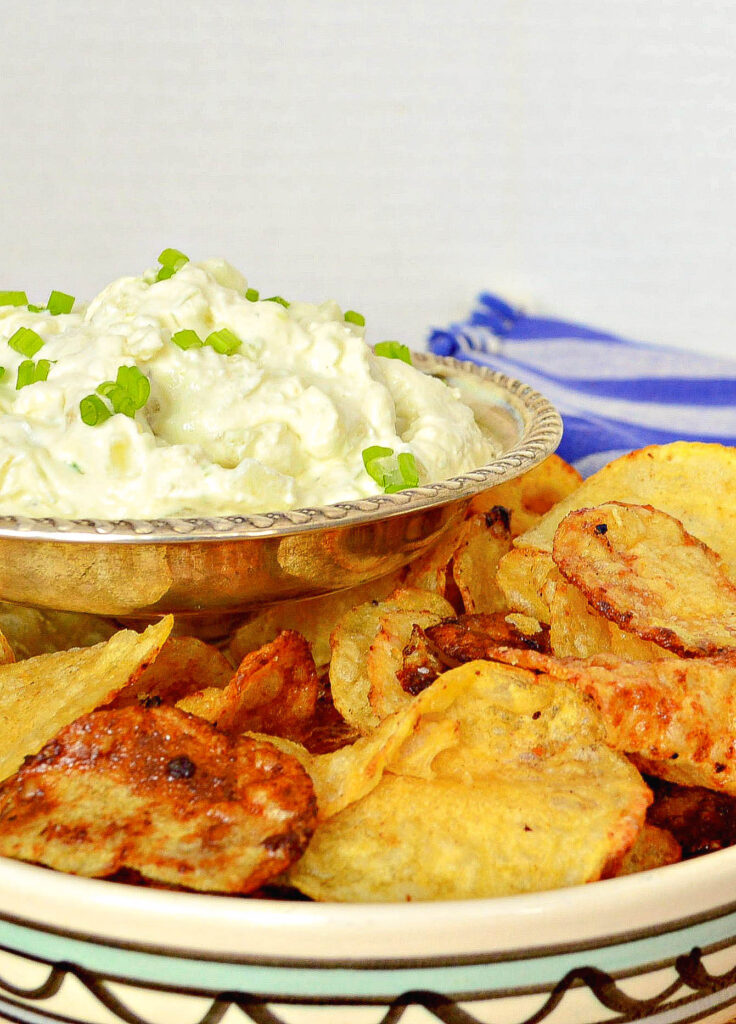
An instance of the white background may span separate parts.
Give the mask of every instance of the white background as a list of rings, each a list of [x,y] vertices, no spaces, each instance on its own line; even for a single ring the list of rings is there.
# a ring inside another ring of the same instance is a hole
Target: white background
[[[425,0],[243,0],[91,3],[80,0],[0,0],[0,288],[24,288],[39,302],[54,287],[88,297],[111,278],[141,271],[168,244],[199,258],[224,254],[265,292],[315,300],[330,297],[367,314],[370,341],[390,337],[421,346],[427,328],[462,317],[481,288],[495,289],[538,310],[582,319],[638,338],[730,354],[736,316],[733,255],[736,232],[736,83],[736,3],[689,0]]]

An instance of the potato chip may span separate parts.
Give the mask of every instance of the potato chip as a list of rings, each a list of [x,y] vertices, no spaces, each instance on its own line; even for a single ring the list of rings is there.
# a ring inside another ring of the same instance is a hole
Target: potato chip
[[[495,896],[581,883],[614,871],[641,828],[650,794],[628,761],[608,749],[602,741],[604,730],[593,707],[572,690],[553,681],[543,683],[528,673],[482,662],[473,662],[444,674],[415,700],[430,708],[436,686],[447,708],[435,707],[431,720],[446,719],[457,722],[457,743],[436,754],[431,766],[435,776],[429,780],[387,773],[373,790],[318,827],[303,858],[288,871],[291,883],[312,898],[361,901],[447,899]]]
[[[560,456],[554,454],[520,476],[495,486],[473,498],[470,507],[471,513],[487,513],[496,508],[506,509],[511,535],[515,537],[532,528],[552,507],[575,491],[582,482],[582,478],[576,469],[563,460]]]
[[[554,585],[561,577],[553,561],[551,554],[534,548],[514,548],[500,559],[497,571],[497,583],[505,598],[506,606],[511,610],[525,614],[544,624],[550,624],[550,600]]]
[[[634,844],[625,856],[617,872],[617,876],[633,874],[679,862],[682,857],[681,847],[670,831],[645,823]]]
[[[452,603],[460,611],[460,597],[451,570],[451,565],[456,551],[468,535],[471,528],[466,519],[461,519],[458,523],[446,530],[437,541],[424,553],[409,564],[404,582],[404,587],[424,590],[438,594]]]
[[[292,863],[306,847],[317,812],[311,781],[298,763],[268,744],[245,739],[230,740],[201,720],[167,706],[146,709],[134,706],[84,715],[62,731],[0,788],[0,854],[87,876],[107,876],[127,867],[154,881],[206,891],[249,892]]]
[[[401,666],[403,646],[409,641],[413,623],[438,622],[443,616],[455,614],[453,608],[437,593],[406,587],[396,591],[384,602],[372,602],[358,606],[342,617],[331,639],[333,654],[330,666],[330,682],[335,705],[346,721],[363,733],[369,732],[378,725],[382,715],[391,713],[406,697],[395,673]],[[396,622],[393,626],[390,620],[395,618]]]
[[[196,638],[188,636],[169,636],[155,660],[142,674],[133,686],[127,687],[110,703],[109,707],[122,707],[141,702],[147,705],[165,703],[173,704],[192,693],[208,687],[223,688],[233,675],[233,669],[226,657],[216,648]]]
[[[614,501],[653,506],[680,520],[687,531],[718,553],[723,558],[726,574],[736,583],[736,535],[731,526],[733,495],[736,491],[736,449],[714,444],[695,442],[676,442],[671,444],[644,448],[614,460],[583,482],[580,487],[550,510],[536,526],[515,541],[516,546],[551,553],[554,534],[561,520],[571,511]]]
[[[655,797],[647,815],[648,821],[672,833],[681,848],[685,859],[736,845],[736,798],[727,794],[715,792],[703,787],[685,786],[651,777],[649,783]]]
[[[132,684],[155,658],[169,635],[174,618],[168,616],[139,634],[129,630],[117,632],[109,640],[91,647],[40,655],[24,661],[0,667],[0,780],[16,770],[26,756],[36,754],[61,728],[80,716],[109,701],[124,687]]]
[[[119,625],[112,619],[80,613],[34,608],[7,602],[0,602],[0,629],[7,639],[17,660],[24,660],[42,654],[94,645],[108,639],[119,630]]]
[[[224,688],[217,690],[211,688],[189,695],[177,704],[180,709],[211,721],[220,731],[233,735],[249,732],[265,733],[298,740],[303,737],[314,716],[320,684],[308,644],[304,637],[292,630],[285,630],[271,643],[245,656],[234,676]]]
[[[712,655],[736,649],[736,588],[722,570],[720,557],[686,531],[678,520],[654,508],[613,502],[593,508],[573,511],[560,524],[554,538],[553,557],[561,573],[583,592],[589,604],[623,629],[682,655]]]
[[[466,533],[454,554],[451,565],[452,575],[462,599],[464,611],[468,613],[492,613],[508,609],[505,596],[495,578],[500,559],[511,549],[511,535],[508,524],[508,516],[500,515],[492,509],[483,515],[474,515],[466,521]]]
[[[653,660],[676,657],[673,653],[653,643],[641,639],[634,634],[626,632],[591,608],[583,594],[571,584],[565,581],[555,582],[550,604],[550,620],[549,635],[551,651],[557,656],[582,658],[601,653],[611,653],[628,660]]]
[[[267,607],[237,629],[230,642],[229,649],[236,664],[240,663],[247,654],[274,640],[279,633],[285,630],[296,630],[304,636],[310,645],[315,664],[319,670],[328,664],[331,656],[330,636],[341,617],[352,608],[367,601],[383,599],[400,584],[403,574],[401,570],[362,585],[311,599],[285,602]]]
[[[701,785],[736,795],[736,665],[720,659],[668,659],[646,662],[633,662],[604,654],[585,659],[561,659],[528,650],[498,648],[494,655],[508,664],[539,671],[575,687],[595,702],[605,723],[608,741],[615,749],[626,752],[645,773],[687,785]]]

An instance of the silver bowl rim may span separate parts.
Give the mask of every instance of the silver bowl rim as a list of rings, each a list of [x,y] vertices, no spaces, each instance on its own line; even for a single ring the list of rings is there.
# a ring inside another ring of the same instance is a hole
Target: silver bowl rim
[[[264,538],[357,525],[361,523],[403,514],[469,497],[537,464],[554,451],[562,437],[562,422],[559,412],[547,399],[528,384],[470,361],[415,352],[411,354],[414,365],[423,371],[442,370],[473,376],[496,385],[518,400],[530,414],[530,422],[519,442],[488,463],[469,472],[443,480],[398,492],[327,505],[245,515],[174,517],[111,520],[90,518],[70,519],[51,517],[0,516],[0,538],[17,538],[53,541],[132,543],[181,543]]]

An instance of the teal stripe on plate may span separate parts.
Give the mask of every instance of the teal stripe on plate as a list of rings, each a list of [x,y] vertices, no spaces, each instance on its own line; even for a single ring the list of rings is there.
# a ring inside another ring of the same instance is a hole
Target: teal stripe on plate
[[[587,966],[614,974],[636,970],[639,966],[673,959],[698,947],[705,950],[733,939],[736,948],[736,912],[722,918],[692,925],[683,929],[598,949],[484,964],[460,964],[444,966],[359,969],[344,968],[272,966],[209,962],[103,946],[4,922],[0,923],[0,945],[9,950],[51,963],[67,962],[104,977],[152,983],[171,988],[193,988],[212,992],[235,991],[277,996],[371,999],[390,998],[408,990],[429,989],[447,994],[485,992],[554,984],[576,967]]]

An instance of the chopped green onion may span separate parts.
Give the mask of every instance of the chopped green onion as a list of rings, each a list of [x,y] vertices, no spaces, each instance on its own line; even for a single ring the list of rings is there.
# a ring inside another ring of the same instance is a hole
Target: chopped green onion
[[[12,291],[4,290],[0,292],[0,306],[12,306],[16,307],[28,304],[28,299],[26,293],[23,291]]]
[[[80,412],[82,421],[86,424],[92,426],[98,425],[108,419],[112,414],[101,398],[94,394],[87,396],[80,401]]]
[[[96,389],[97,393],[107,398],[110,402],[115,413],[121,413],[133,418],[137,410],[143,408],[150,395],[150,383],[147,377],[135,366],[121,365],[118,370],[116,381],[104,381]]]
[[[367,472],[380,486],[384,485],[385,472],[378,464],[380,460],[387,458],[393,454],[393,448],[375,445],[367,448],[362,451],[362,457],[365,468]]]
[[[368,474],[384,489],[385,493],[395,493],[409,487],[418,486],[419,476],[414,455],[409,452],[400,452],[394,462],[386,462],[394,454],[393,449],[381,446],[372,446],[362,451],[363,463]]]
[[[352,310],[347,310],[344,315],[344,321],[360,326],[365,326],[365,317],[361,314]]]
[[[210,346],[216,350],[219,354],[232,355],[237,352],[241,346],[242,342],[233,332],[226,328],[210,333],[205,340],[205,344]]]
[[[21,362],[18,367],[16,385],[16,390],[40,381],[46,381],[50,367],[50,361],[45,359],[40,360],[36,363],[29,359]]]
[[[35,355],[44,344],[43,340],[36,332],[29,328],[25,327],[21,327],[14,333],[8,341],[9,346],[21,354],[29,358]]]
[[[0,380],[4,377],[6,372],[6,368],[2,366],[0,366]]]
[[[204,343],[197,333],[192,329],[183,329],[173,334],[170,340],[184,351],[191,348],[202,347]]]
[[[158,261],[161,265],[156,280],[159,281],[165,280],[170,278],[190,260],[185,254],[178,250],[173,248],[166,248],[159,254]]]
[[[281,296],[275,295],[270,297],[262,300],[268,302],[274,302],[279,304],[285,308],[288,308],[290,304],[288,301]]]
[[[132,400],[136,409],[141,409],[146,403],[150,395],[150,382],[137,366],[120,365],[117,375],[117,382],[128,394]]]
[[[259,300],[259,291],[254,288],[248,288],[245,293],[245,297],[249,302],[255,302]]]
[[[412,366],[410,350],[407,346],[397,341],[384,341],[375,345],[374,350],[375,354],[384,358],[399,359]]]
[[[30,303],[29,302],[27,307],[30,312],[38,313],[44,311],[46,307],[42,306],[35,305]]]
[[[75,297],[57,290],[52,290],[47,303],[47,309],[52,315],[67,314],[71,312],[75,301]]]

